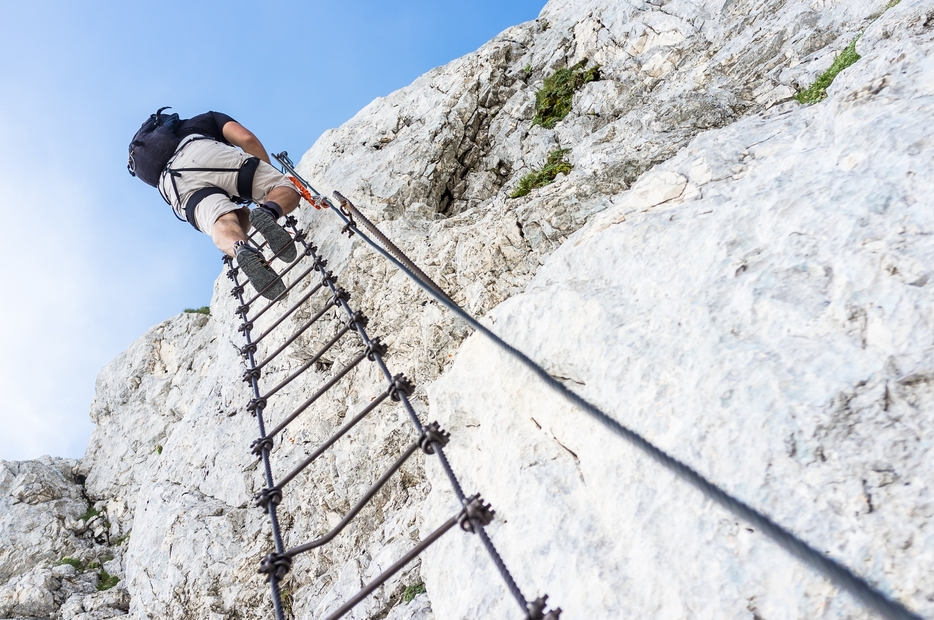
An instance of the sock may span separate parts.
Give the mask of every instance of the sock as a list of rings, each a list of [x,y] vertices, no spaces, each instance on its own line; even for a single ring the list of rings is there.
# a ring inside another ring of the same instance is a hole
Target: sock
[[[269,201],[259,207],[257,207],[264,210],[268,213],[275,219],[277,220],[283,216],[283,210],[275,201]]]

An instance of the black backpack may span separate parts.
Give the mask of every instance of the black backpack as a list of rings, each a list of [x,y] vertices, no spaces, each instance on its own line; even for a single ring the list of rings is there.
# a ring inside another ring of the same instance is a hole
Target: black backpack
[[[180,121],[178,113],[168,114],[162,114],[163,110],[171,108],[163,107],[144,122],[133,138],[129,146],[128,170],[131,175],[139,178],[146,183],[154,187],[158,186],[159,179],[168,162],[175,152],[182,138],[175,133]]]

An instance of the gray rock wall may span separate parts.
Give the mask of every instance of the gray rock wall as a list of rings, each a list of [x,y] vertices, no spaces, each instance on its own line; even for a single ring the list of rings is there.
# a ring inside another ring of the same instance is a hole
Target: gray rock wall
[[[856,47],[864,58],[837,78],[828,101],[808,108],[789,103],[700,135],[674,157],[645,174],[550,257],[526,291],[494,309],[486,318],[492,328],[545,365],[549,373],[732,493],[755,506],[926,617],[934,616],[932,509],[931,373],[934,366],[931,267],[934,263],[932,85],[934,40],[931,5],[902,3],[869,27]],[[460,349],[452,369],[431,387],[432,410],[459,440],[448,450],[455,465],[469,463],[469,486],[482,488],[502,517],[493,533],[521,582],[551,594],[571,617],[734,618],[870,618],[874,616],[749,526],[721,509],[554,394],[484,340],[473,335]],[[427,555],[423,569],[438,617],[509,617],[512,602],[483,595],[501,586],[469,539],[450,537]],[[439,484],[430,495],[435,522],[450,510],[451,495]],[[452,565],[450,556],[477,559]],[[471,585],[447,589],[448,580]]]
[[[931,584],[929,390],[931,332],[929,287],[930,57],[934,5],[908,0],[886,12],[884,2],[627,2],[552,0],[537,20],[511,28],[480,49],[371,104],[343,126],[324,134],[301,161],[300,171],[321,190],[345,193],[458,301],[608,411],[926,615],[934,616]],[[387,363],[419,384],[413,399],[423,419],[439,419],[453,434],[450,455],[469,492],[481,491],[499,512],[490,532],[529,597],[548,592],[569,618],[638,617],[703,618],[868,617],[865,611],[820,578],[562,403],[474,336],[434,303],[359,243],[341,236],[335,216],[305,207],[300,216],[354,304],[370,317],[370,331],[391,345]],[[75,481],[71,462],[13,464],[0,471],[0,497],[18,517],[1,523],[0,617],[268,618],[268,590],[255,568],[272,546],[266,519],[251,503],[262,477],[248,446],[258,433],[248,413],[230,283],[222,276],[216,283],[211,316],[181,315],[155,327],[101,372],[91,413],[97,427]],[[300,557],[283,588],[293,618],[322,618],[455,511],[444,476],[417,456],[332,545]],[[347,616],[351,618],[438,619],[520,617],[472,536],[455,532]],[[330,529],[413,437],[399,408],[383,407],[292,483],[280,509],[288,546],[300,544]],[[382,389],[375,368],[363,364],[285,432],[273,454],[281,476]],[[585,59],[601,64],[601,78],[576,93],[572,113],[552,130],[531,125],[536,93],[546,75]],[[268,419],[278,421],[360,350],[346,339],[270,404]],[[864,58],[837,78],[828,101],[810,108],[788,101],[865,28],[857,49]],[[332,312],[266,369],[263,381],[271,386],[309,359],[342,325]],[[559,148],[566,148],[574,170],[524,198],[508,199],[520,179]],[[259,350],[272,351],[325,300],[318,295]],[[15,495],[34,473],[50,491],[30,505]],[[404,588],[425,581],[429,592],[404,605]],[[37,554],[28,520],[50,528]],[[121,579],[115,587],[98,593],[102,570]],[[101,515],[84,526],[85,492]],[[84,572],[55,562],[79,554]],[[313,283],[305,280],[288,297],[296,301]]]

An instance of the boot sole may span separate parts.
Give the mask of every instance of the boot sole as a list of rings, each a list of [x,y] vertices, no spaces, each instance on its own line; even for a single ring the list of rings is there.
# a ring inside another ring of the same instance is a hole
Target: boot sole
[[[278,299],[285,291],[285,286],[278,274],[262,259],[260,254],[244,250],[237,253],[237,262],[257,293],[270,300]]]
[[[269,244],[270,248],[279,259],[290,263],[296,258],[297,253],[294,241],[287,231],[279,225],[274,218],[264,211],[255,208],[249,212],[251,224],[264,238]]]

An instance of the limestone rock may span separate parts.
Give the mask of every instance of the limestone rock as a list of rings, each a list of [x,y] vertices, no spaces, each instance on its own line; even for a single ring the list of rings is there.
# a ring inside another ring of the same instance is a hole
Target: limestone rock
[[[669,1],[551,0],[537,20],[508,29],[485,46],[372,103],[342,127],[326,132],[302,159],[299,171],[323,192],[344,192],[460,304],[546,364],[549,371],[712,478],[929,616],[931,548],[923,522],[930,518],[929,391],[929,224],[931,37],[929,4],[908,0],[885,12],[882,0],[824,4],[801,0]],[[344,288],[390,347],[386,364],[415,381],[414,405],[424,421],[437,418],[453,433],[450,455],[466,486],[493,502],[499,517],[488,530],[529,598],[545,593],[571,617],[867,617],[863,610],[761,538],[546,392],[475,337],[460,347],[470,332],[356,239],[342,237],[334,213],[304,208],[299,217]],[[272,602],[257,566],[272,547],[268,519],[253,503],[264,473],[249,448],[259,431],[250,414],[230,281],[220,275],[208,316],[183,314],[156,326],[101,372],[90,414],[97,428],[78,470],[97,515],[78,520],[88,507],[79,484],[70,482],[72,463],[4,464],[0,468],[2,523],[0,611],[72,618],[268,618]],[[434,460],[414,456],[332,544],[297,558],[281,589],[294,618],[322,617],[349,598],[458,509]],[[302,544],[331,530],[415,436],[405,412],[387,403],[289,484],[279,511],[286,546]],[[454,531],[345,617],[400,620],[521,617],[472,536]],[[273,475],[280,479],[386,386],[379,370],[364,362],[279,435],[273,451]],[[533,124],[536,92],[549,74],[587,59],[601,76],[575,93],[571,113],[551,130]],[[348,337],[269,401],[268,422],[280,421],[361,350],[360,343]],[[332,310],[263,368],[263,386],[274,386],[311,359],[344,323]],[[837,77],[828,102],[806,109],[788,101],[865,28],[857,48],[864,59]],[[523,198],[508,199],[518,182],[563,148],[573,171]],[[277,349],[326,302],[320,292],[259,345],[260,359]],[[282,305],[296,303],[315,283],[303,276]],[[405,588],[425,581],[428,593],[402,604]],[[103,570],[121,579],[113,589],[97,593]],[[72,552],[90,571],[53,565]],[[256,320],[256,334],[272,326],[271,312]]]
[[[506,301],[487,316],[490,327],[545,366],[549,373],[623,423],[836,558],[924,617],[932,616],[934,541],[928,527],[932,506],[931,391],[934,292],[927,276],[934,259],[934,212],[928,207],[934,188],[933,32],[930,5],[903,3],[872,24],[859,43],[864,59],[841,75],[826,103],[810,107],[788,105],[700,135],[672,159],[652,170],[548,259],[525,293]],[[462,346],[452,369],[431,387],[432,411],[458,440],[447,451],[501,517],[489,531],[529,596],[547,592],[569,617],[866,618],[875,617],[745,523],[724,511],[557,395],[484,340],[474,335]],[[515,610],[496,576],[470,536],[450,536],[431,549],[422,566],[438,617],[506,617]],[[630,200],[639,187],[675,175],[700,185],[692,196],[646,209]],[[430,495],[435,523],[453,509],[451,494],[439,483]]]
[[[80,485],[76,483],[73,471],[76,465],[75,460],[45,457],[33,461],[19,462],[0,461],[0,565],[0,584],[14,576],[23,574],[37,566],[57,561],[75,551],[87,547],[89,543],[74,531],[83,527],[78,518],[88,511],[88,503],[82,496]]]

